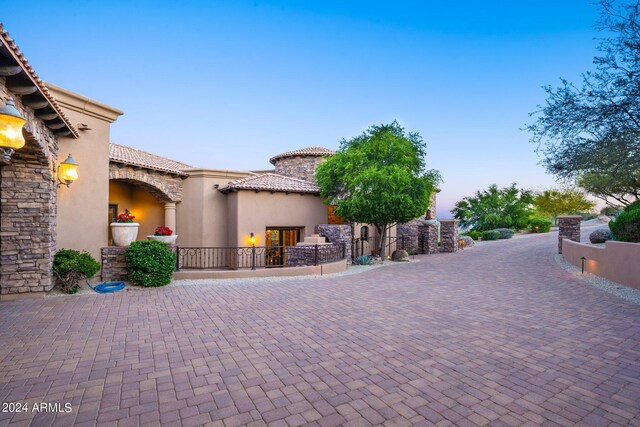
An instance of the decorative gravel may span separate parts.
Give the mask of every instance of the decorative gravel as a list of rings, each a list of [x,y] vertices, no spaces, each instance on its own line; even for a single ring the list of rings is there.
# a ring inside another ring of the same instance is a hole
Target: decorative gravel
[[[561,254],[556,254],[555,257],[556,262],[564,269],[576,277],[583,279],[588,284],[624,300],[640,305],[640,291],[592,274],[587,272],[583,274],[581,273],[581,269],[567,262]]]

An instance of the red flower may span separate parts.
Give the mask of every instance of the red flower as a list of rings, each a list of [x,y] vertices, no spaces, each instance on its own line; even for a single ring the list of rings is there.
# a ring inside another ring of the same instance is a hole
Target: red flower
[[[116,216],[114,220],[117,223],[130,223],[134,222],[135,216],[131,215],[127,208],[126,210],[125,208],[125,212]]]
[[[173,232],[169,227],[163,226],[161,226],[156,228],[154,235],[159,236],[169,236],[173,234]]]

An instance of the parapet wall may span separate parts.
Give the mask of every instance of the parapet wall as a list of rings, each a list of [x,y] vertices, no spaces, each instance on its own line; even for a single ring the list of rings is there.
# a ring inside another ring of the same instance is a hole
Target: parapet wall
[[[566,261],[579,268],[582,266],[582,257],[584,257],[585,271],[593,274],[613,281],[640,290],[640,243],[632,243],[609,241],[602,246],[598,246],[579,243],[565,238],[562,242],[562,254]]]

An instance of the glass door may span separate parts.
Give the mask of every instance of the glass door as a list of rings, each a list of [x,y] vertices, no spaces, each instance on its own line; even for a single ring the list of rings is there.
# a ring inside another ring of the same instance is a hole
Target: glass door
[[[266,267],[283,267],[286,263],[286,259],[285,246],[295,246],[300,240],[300,228],[274,228],[266,228]]]

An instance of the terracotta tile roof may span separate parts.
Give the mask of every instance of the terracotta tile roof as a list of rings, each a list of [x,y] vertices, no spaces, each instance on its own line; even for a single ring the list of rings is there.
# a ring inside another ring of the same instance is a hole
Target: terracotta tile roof
[[[270,161],[274,165],[276,161],[281,158],[301,156],[314,156],[312,157],[321,156],[329,156],[335,154],[335,151],[326,148],[320,147],[309,147],[291,151],[285,152],[277,155],[271,158]]]
[[[268,191],[300,193],[319,193],[319,187],[306,181],[288,177],[273,173],[267,173],[259,175],[248,177],[230,182],[228,186],[220,190],[226,192],[234,190],[245,190]]]
[[[134,148],[113,143],[109,144],[109,155],[110,161],[143,167],[144,168],[157,170],[179,175],[188,176],[188,173],[184,172],[187,168],[192,170],[193,166],[150,153]]]
[[[5,46],[23,70],[27,77],[34,83],[38,90],[42,95],[47,100],[51,107],[58,115],[68,129],[75,138],[79,137],[78,131],[73,126],[42,80],[38,76],[25,57],[15,42],[4,28],[3,24],[0,23],[0,43]]]

